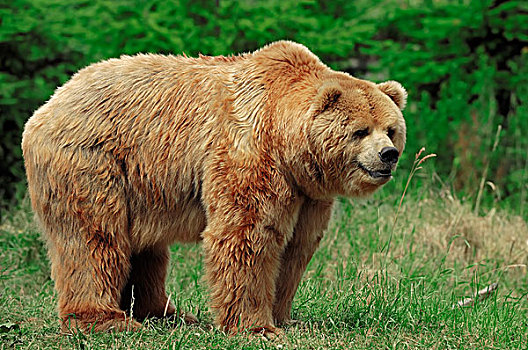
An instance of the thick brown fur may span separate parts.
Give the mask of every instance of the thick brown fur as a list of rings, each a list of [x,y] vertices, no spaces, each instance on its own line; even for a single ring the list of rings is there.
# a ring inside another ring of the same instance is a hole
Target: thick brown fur
[[[243,328],[275,332],[275,325],[288,321],[293,298],[302,275],[330,219],[334,197],[368,195],[389,180],[390,176],[377,177],[376,170],[393,171],[396,164],[386,165],[379,156],[382,148],[395,146],[401,155],[405,142],[405,123],[400,110],[405,104],[406,92],[397,82],[374,84],[328,68],[304,46],[281,40],[252,53],[229,57],[204,57],[195,58],[155,55],[125,56],[84,67],[27,121],[22,144],[32,205],[46,237],[55,285],[59,298],[59,314],[65,325],[83,330],[134,329],[141,325],[127,316],[134,290],[133,314],[140,320],[149,316],[167,316],[177,312],[165,293],[165,279],[169,259],[168,246],[174,242],[203,241],[206,272],[216,324],[233,333]]]

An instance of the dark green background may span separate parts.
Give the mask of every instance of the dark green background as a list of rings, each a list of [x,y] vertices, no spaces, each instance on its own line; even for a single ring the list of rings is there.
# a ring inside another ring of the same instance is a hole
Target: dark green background
[[[415,152],[422,146],[439,155],[433,164],[440,179],[459,193],[474,199],[483,176],[495,185],[496,190],[485,187],[482,210],[500,205],[524,216],[528,177],[528,138],[525,134],[528,130],[528,1],[368,1],[364,0],[312,1],[271,0],[265,1],[160,1],[152,0],[138,1],[0,0],[0,163],[0,197],[5,206],[16,205],[25,194],[25,179],[20,147],[23,124],[39,106],[78,69],[102,59],[141,52],[220,55],[253,50],[271,41],[289,39],[303,43],[333,68],[346,71],[358,77],[379,81],[390,79],[399,80],[409,91],[409,103],[405,113],[408,125],[408,144],[401,168],[410,168]],[[502,127],[497,148],[492,151],[498,125]]]

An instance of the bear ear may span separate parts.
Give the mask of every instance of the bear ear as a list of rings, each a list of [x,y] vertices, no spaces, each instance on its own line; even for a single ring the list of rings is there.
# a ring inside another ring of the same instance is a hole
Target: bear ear
[[[337,83],[331,82],[329,83],[324,83],[318,90],[313,107],[312,107],[315,114],[321,113],[329,108],[334,105],[342,94],[342,89]]]
[[[391,98],[396,104],[401,111],[405,108],[407,101],[407,93],[405,89],[399,82],[395,81],[388,81],[376,85],[380,90]]]

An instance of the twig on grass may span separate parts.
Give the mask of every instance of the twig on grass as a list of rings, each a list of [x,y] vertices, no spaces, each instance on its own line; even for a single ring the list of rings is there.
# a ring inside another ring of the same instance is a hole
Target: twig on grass
[[[485,299],[489,297],[493,292],[497,290],[498,286],[498,283],[493,283],[488,286],[478,291],[473,298],[466,298],[457,302],[452,308],[463,307],[469,306],[473,305],[476,300],[480,301]]]

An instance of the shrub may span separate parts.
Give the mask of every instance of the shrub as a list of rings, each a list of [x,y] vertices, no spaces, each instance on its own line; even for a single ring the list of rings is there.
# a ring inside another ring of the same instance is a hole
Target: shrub
[[[167,2],[155,0],[135,1],[14,0],[0,8],[0,129],[3,137],[0,143],[0,158],[5,162],[0,177],[0,198],[14,201],[24,196],[25,186],[20,141],[24,123],[41,104],[79,68],[103,59],[141,52],[204,54],[215,55],[249,51],[277,39],[291,39],[305,44],[333,68],[348,71],[354,75],[379,81],[390,78],[401,81],[410,92],[410,104],[405,113],[408,121],[408,148],[411,154],[423,145],[437,154],[436,171],[442,178],[453,181],[456,188],[469,195],[475,195],[482,177],[494,185],[495,191],[484,191],[483,204],[489,205],[499,200],[526,215],[523,204],[526,200],[528,165],[528,141],[520,130],[528,130],[527,79],[528,6],[522,1],[419,1],[385,0],[374,5],[367,0],[305,1],[300,2],[291,0],[249,1],[218,0],[214,2],[184,0]],[[498,125],[502,127],[497,151],[491,152]],[[412,160],[406,157],[401,165],[409,167]]]

